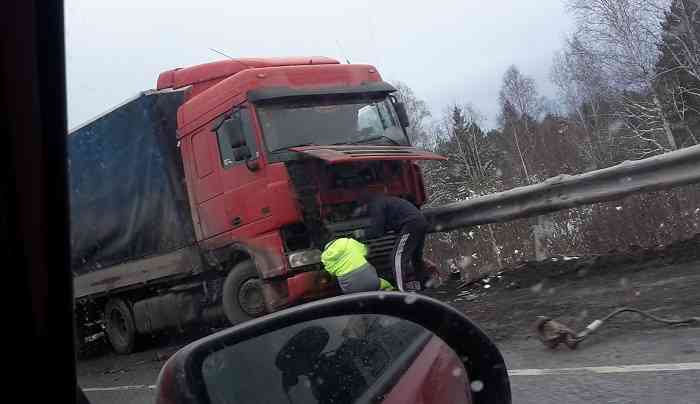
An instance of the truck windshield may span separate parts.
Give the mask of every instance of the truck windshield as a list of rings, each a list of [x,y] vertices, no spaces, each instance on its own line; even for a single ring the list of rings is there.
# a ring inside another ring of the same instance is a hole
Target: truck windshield
[[[404,131],[400,125],[392,104],[388,98],[354,98],[350,99],[318,100],[266,105],[262,105],[257,108],[267,148],[271,152],[282,150],[292,147],[306,145],[329,145],[333,144],[372,143],[404,145],[409,144]]]

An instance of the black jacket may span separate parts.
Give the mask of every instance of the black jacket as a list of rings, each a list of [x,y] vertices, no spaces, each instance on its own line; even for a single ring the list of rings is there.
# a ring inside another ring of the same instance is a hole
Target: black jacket
[[[407,223],[415,221],[425,222],[425,219],[419,209],[410,202],[404,199],[392,196],[378,195],[371,198],[368,203],[368,212],[372,220],[373,224],[369,230],[367,236],[369,238],[379,237],[389,230],[398,231]]]

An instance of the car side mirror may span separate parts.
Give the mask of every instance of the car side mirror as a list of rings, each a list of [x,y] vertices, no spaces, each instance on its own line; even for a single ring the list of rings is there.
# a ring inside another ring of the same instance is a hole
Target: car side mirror
[[[425,397],[431,397],[431,402],[470,403],[511,403],[509,378],[503,357],[490,339],[460,312],[441,302],[421,295],[392,292],[369,292],[352,294],[301,305],[246,322],[189,344],[170,358],[162,368],[157,382],[156,401],[172,403],[226,403],[234,400],[238,403],[281,402],[419,402]]]
[[[400,123],[402,127],[407,128],[410,126],[410,122],[405,106],[405,104],[401,102],[395,102],[394,105]]]

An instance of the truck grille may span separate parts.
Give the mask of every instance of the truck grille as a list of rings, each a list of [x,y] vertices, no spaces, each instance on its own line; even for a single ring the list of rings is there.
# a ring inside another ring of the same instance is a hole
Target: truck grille
[[[369,247],[370,253],[367,260],[376,268],[380,276],[387,277],[391,279],[393,276],[392,251],[397,237],[396,234],[388,234],[390,235],[374,239],[363,241]]]
[[[368,246],[370,253],[367,260],[376,268],[380,276],[388,280],[393,279],[393,267],[391,254],[398,235],[394,232],[388,232],[384,236],[376,238],[359,241]],[[353,238],[353,231],[361,229],[367,230],[371,224],[370,218],[361,218],[335,223],[327,223],[326,227],[338,237],[346,237]]]

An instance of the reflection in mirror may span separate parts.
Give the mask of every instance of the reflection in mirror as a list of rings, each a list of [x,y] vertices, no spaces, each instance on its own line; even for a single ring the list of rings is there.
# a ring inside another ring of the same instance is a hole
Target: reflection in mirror
[[[405,403],[424,401],[424,397],[430,397],[430,402],[470,403],[468,375],[456,353],[432,333],[409,321],[381,315],[350,315],[325,318],[294,325],[247,340],[211,353],[204,359],[201,368],[203,382],[211,404],[236,403],[344,403],[364,402]]]

